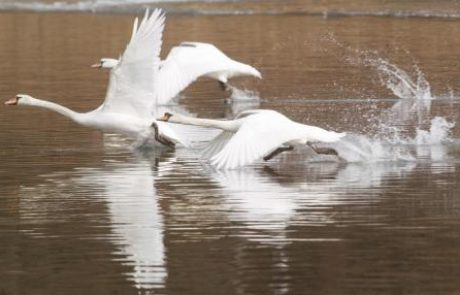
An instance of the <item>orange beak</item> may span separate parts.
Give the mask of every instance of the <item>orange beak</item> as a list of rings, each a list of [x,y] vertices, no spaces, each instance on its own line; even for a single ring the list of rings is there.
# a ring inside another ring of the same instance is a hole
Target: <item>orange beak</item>
[[[100,63],[95,64],[91,65],[91,68],[101,68],[102,66],[102,64]]]
[[[6,105],[17,105],[18,101],[19,100],[15,97],[13,98],[8,100],[3,103]]]

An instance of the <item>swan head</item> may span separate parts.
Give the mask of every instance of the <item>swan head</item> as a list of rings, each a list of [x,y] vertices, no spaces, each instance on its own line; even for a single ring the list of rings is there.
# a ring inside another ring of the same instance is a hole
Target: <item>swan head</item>
[[[32,97],[28,95],[23,94],[19,94],[15,96],[15,97],[4,102],[5,105],[13,106],[18,105],[32,105],[35,99]]]
[[[99,62],[99,63],[94,64],[90,67],[95,68],[102,68],[111,69],[118,65],[119,61],[119,60],[114,59],[110,58],[101,58]]]
[[[173,118],[173,114],[169,113],[170,112],[165,112],[163,116],[162,117],[157,119],[159,121],[167,122],[169,121],[172,116]]]

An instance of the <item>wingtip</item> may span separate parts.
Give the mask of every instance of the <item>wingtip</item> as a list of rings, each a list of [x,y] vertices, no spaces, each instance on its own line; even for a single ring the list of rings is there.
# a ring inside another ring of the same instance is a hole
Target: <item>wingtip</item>
[[[132,41],[133,40],[135,36],[137,31],[138,31],[138,18],[137,16],[134,20],[133,25],[133,29],[132,33],[131,38],[130,40]]]

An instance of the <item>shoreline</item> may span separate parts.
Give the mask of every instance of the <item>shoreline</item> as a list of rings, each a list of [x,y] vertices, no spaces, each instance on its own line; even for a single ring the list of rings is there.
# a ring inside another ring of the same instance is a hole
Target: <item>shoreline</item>
[[[255,15],[286,16],[292,15],[297,16],[316,16],[324,18],[355,17],[379,17],[402,18],[453,19],[460,19],[460,6],[453,3],[439,3],[435,1],[426,3],[417,3],[417,2],[385,4],[357,1],[345,4],[335,3],[319,4],[312,0],[302,1],[292,1],[287,5],[282,5],[276,2],[268,1],[263,3],[246,1],[220,1],[202,2],[198,1],[180,2],[128,3],[116,4],[109,2],[97,2],[92,1],[68,2],[63,1],[53,2],[20,2],[0,3],[0,12],[75,13],[84,13],[118,15],[130,15],[142,13],[147,8],[163,8],[169,15],[202,16],[251,16]]]

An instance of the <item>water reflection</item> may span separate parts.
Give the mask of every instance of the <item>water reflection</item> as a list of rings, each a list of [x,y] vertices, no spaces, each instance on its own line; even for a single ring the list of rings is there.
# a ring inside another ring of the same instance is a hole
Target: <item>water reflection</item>
[[[75,210],[76,202],[85,207],[83,211],[91,211],[86,203],[104,203],[107,207],[107,212],[101,216],[102,220],[108,217],[108,221],[100,221],[96,214],[86,213],[89,223],[88,227],[107,228],[111,233],[104,232],[94,236],[89,233],[84,234],[84,239],[94,239],[108,241],[116,247],[111,251],[113,259],[122,265],[128,267],[126,274],[127,278],[134,283],[135,288],[140,289],[160,288],[164,285],[167,275],[165,264],[166,257],[163,236],[164,228],[163,219],[155,190],[154,179],[150,162],[140,159],[126,162],[109,161],[99,168],[78,168],[73,171],[43,175],[45,182],[34,187],[25,187],[20,191],[21,207],[20,217],[25,224],[35,223],[31,229],[25,230],[26,233],[35,237],[52,238],[53,234],[43,230],[44,226],[50,222],[56,222],[65,216],[71,219],[77,219],[82,218],[70,210],[74,215],[66,215],[69,206]],[[48,197],[48,192],[54,192],[55,199]]]
[[[307,241],[323,240],[318,237],[310,237],[303,239],[289,236],[291,225],[318,226],[334,223],[334,215],[328,211],[335,206],[347,204],[362,204],[378,202],[384,179],[406,177],[417,166],[416,162],[399,162],[364,164],[347,164],[339,162],[309,161],[305,156],[305,151],[282,155],[278,161],[253,166],[245,169],[227,170],[214,170],[205,163],[197,162],[193,159],[180,157],[174,161],[163,163],[156,181],[161,196],[173,204],[174,212],[168,212],[170,221],[177,230],[181,225],[189,230],[182,233],[181,239],[200,239],[217,238],[216,232],[209,233],[206,227],[217,222],[228,222],[239,225],[232,235],[271,245],[286,245],[296,241]],[[369,189],[365,198],[360,194],[363,189]],[[332,237],[330,241],[338,241],[341,237]],[[178,183],[182,179],[189,179],[189,181]]]
[[[82,170],[78,171],[83,174],[76,182],[96,190],[103,189],[101,196],[107,203],[112,231],[110,241],[119,247],[114,253],[120,257],[121,263],[131,266],[134,270],[128,274],[135,283],[136,287],[140,289],[159,287],[163,286],[167,275],[165,267],[165,250],[163,240],[163,220],[156,195],[150,162],[138,161],[134,163],[117,163],[109,164],[102,169],[86,171]]]
[[[379,195],[383,186],[381,182],[388,178],[401,177],[407,176],[416,166],[415,162],[397,163],[367,164],[345,164],[334,162],[312,162],[296,159],[291,155],[286,156],[273,167],[267,166],[263,168],[225,171],[215,171],[211,173],[212,179],[218,183],[221,188],[219,195],[222,200],[222,206],[229,220],[236,223],[242,223],[246,226],[237,235],[253,241],[277,245],[283,245],[298,241],[310,242],[315,241],[339,241],[341,237],[335,237],[324,239],[320,237],[298,238],[289,236],[289,227],[293,225],[312,226],[318,226],[335,223],[334,215],[328,210],[340,205],[369,204],[379,201]],[[365,197],[359,193],[364,189],[368,191]]]
[[[22,187],[19,192],[21,202],[20,213],[25,233],[35,238],[53,239],[60,236],[59,231],[46,231],[48,224],[61,223],[63,218],[71,220],[68,226],[75,226],[76,220],[86,219],[86,228],[102,228],[103,232],[89,233],[68,233],[71,241],[80,236],[84,240],[98,240],[111,245],[108,259],[124,268],[123,274],[137,290],[163,290],[178,280],[184,284],[183,278],[177,275],[177,268],[189,268],[188,263],[196,264],[200,256],[180,248],[211,241],[236,239],[236,261],[239,271],[246,273],[249,267],[264,265],[269,269],[276,270],[277,276],[272,278],[271,286],[281,294],[292,292],[292,279],[299,261],[292,259],[292,245],[301,245],[305,249],[330,243],[347,243],[351,236],[339,228],[355,223],[366,227],[372,224],[391,229],[392,224],[377,214],[373,224],[366,216],[366,208],[371,208],[382,201],[392,181],[407,182],[418,168],[443,173],[450,165],[431,166],[433,162],[393,162],[352,164],[306,160],[304,151],[282,155],[277,161],[238,170],[217,171],[199,161],[197,155],[187,150],[139,153],[136,157],[120,158],[115,148],[114,158],[107,157],[94,168],[86,167],[40,176],[44,181],[38,185]],[[254,244],[272,252],[269,257],[250,254]],[[105,205],[105,213],[89,209],[95,204]],[[248,277],[241,280],[242,290],[246,290]],[[97,256],[101,249],[87,249]],[[213,261],[205,259],[199,262],[205,266]],[[357,208],[348,211],[340,208]],[[320,228],[330,228],[330,232]]]

